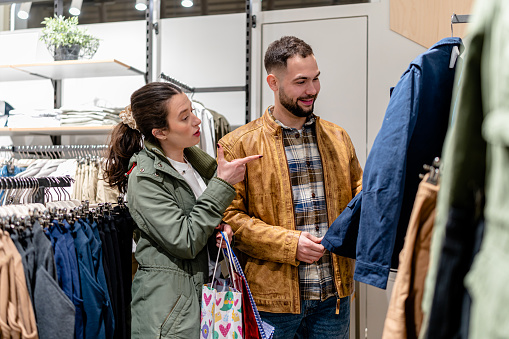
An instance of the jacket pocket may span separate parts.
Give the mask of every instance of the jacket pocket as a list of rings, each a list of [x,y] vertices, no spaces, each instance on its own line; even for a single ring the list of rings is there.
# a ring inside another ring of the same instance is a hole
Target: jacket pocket
[[[166,338],[171,336],[170,332],[175,324],[176,320],[183,309],[187,301],[187,297],[180,295],[168,314],[165,319],[161,326],[160,338]]]

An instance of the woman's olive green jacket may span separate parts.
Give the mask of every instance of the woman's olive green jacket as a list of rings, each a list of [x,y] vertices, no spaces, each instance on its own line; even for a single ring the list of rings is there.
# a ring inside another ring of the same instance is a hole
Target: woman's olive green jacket
[[[160,148],[146,142],[144,149],[131,158],[130,169],[136,163],[128,178],[127,198],[129,210],[141,233],[136,249],[135,257],[139,264],[132,286],[132,323],[131,328],[132,338],[175,338],[190,339],[199,337],[201,288],[208,276],[208,267],[207,242],[217,225],[221,222],[224,212],[235,196],[235,190],[231,185],[214,176],[217,165],[214,159],[196,147],[184,149],[188,160],[199,173],[207,184],[207,188],[197,200],[190,187],[184,179],[171,165]]]

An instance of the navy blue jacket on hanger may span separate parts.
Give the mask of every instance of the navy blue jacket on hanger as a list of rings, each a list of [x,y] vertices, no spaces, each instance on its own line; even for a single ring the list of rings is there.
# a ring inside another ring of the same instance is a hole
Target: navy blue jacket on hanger
[[[363,189],[333,223],[322,241],[325,248],[337,254],[356,259],[354,279],[361,282],[385,289],[391,266],[397,269],[399,253],[403,246],[404,238],[420,180],[419,173],[423,173],[423,165],[432,163],[434,158],[441,155],[442,148],[449,121],[449,115],[455,71],[455,66],[450,67],[451,55],[453,48],[462,46],[461,38],[446,38],[441,40],[412,62],[391,93],[391,98],[380,130],[369,153],[363,176]]]

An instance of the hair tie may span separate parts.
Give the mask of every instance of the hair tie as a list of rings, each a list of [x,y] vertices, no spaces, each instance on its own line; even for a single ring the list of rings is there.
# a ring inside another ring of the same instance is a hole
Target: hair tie
[[[122,122],[130,127],[130,128],[135,130],[139,132],[135,119],[133,117],[131,106],[132,105],[129,105],[125,107],[125,110],[121,111],[119,115],[119,116],[122,120]]]

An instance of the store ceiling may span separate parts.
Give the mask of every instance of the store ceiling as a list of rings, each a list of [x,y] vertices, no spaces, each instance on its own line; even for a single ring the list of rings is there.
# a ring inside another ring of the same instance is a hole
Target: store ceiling
[[[145,16],[144,12],[137,11],[134,7],[136,0],[83,0],[82,11],[79,17],[79,21],[83,24],[138,20],[143,20]],[[194,6],[188,8],[182,7],[179,0],[161,0],[161,18],[167,18],[193,16],[237,13],[244,12],[246,3],[244,0],[194,0]],[[262,10],[272,10],[323,6],[370,2],[370,0],[266,0],[262,2]],[[52,1],[41,1],[33,2],[28,23],[28,28],[41,27],[40,23],[44,17],[53,16],[53,8],[54,2]],[[64,13],[68,13],[71,0],[64,0]]]

